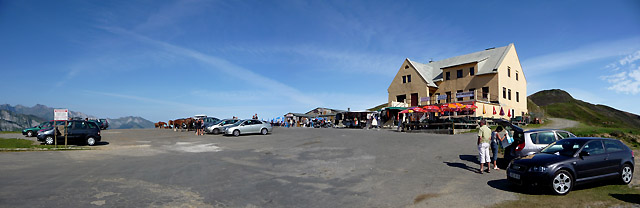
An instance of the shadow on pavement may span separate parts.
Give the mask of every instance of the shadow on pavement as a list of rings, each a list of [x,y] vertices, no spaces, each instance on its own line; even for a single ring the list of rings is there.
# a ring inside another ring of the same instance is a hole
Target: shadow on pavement
[[[465,161],[472,162],[475,164],[480,165],[480,164],[478,160],[477,155],[459,155],[459,157],[460,159]]]
[[[629,203],[640,204],[640,194],[610,194],[612,197],[625,202]]]
[[[500,190],[514,193],[518,193],[532,195],[545,195],[544,188],[545,187],[528,188],[524,186],[518,186],[514,184],[510,184],[510,182],[506,179],[500,179],[496,180],[492,180],[487,182],[488,185],[493,188]]]
[[[107,145],[110,143],[105,141],[99,141],[101,142],[95,142],[97,143],[93,145],[95,146],[100,146]]]
[[[442,162],[451,167],[455,167],[471,171],[472,172],[476,173],[480,170],[477,168],[473,168],[463,163],[449,162]]]

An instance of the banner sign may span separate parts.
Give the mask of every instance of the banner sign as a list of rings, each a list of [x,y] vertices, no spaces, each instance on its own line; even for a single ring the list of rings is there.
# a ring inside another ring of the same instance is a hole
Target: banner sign
[[[63,120],[61,121],[68,120],[68,109],[54,109],[54,120],[58,121]]]
[[[445,94],[441,94],[443,95],[438,95],[437,98],[437,100],[446,100],[447,99],[447,95]]]
[[[456,93],[456,98],[472,97],[474,96],[474,92],[472,91],[468,91],[470,92],[462,92]]]
[[[422,102],[428,102],[430,99],[430,97],[421,97],[420,100]]]

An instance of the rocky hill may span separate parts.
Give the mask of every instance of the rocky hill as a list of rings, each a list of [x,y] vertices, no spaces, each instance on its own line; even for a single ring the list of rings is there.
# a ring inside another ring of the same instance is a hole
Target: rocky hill
[[[12,106],[8,104],[2,104],[0,107],[0,131],[14,131],[19,130],[39,124],[40,122],[53,119],[53,108],[44,105],[38,104],[32,107],[28,107],[20,105]],[[150,128],[154,128],[154,123],[143,118],[139,117],[128,116],[114,119],[107,118],[110,129],[129,129]],[[69,117],[92,118],[97,118],[94,116],[88,115],[81,112],[71,111],[70,110]]]
[[[12,106],[8,104],[0,104],[0,110],[6,110],[18,114],[31,115],[48,120],[53,120],[53,112],[54,108],[39,104],[32,107],[28,107],[20,105]],[[69,111],[69,117],[92,118],[96,116],[91,116],[83,113],[74,111]]]
[[[29,127],[37,125],[43,121],[44,119],[31,115],[18,114],[7,110],[0,110],[0,131],[11,131],[20,130]]]
[[[143,118],[139,117],[127,116],[129,117],[123,117],[115,119],[107,119],[109,123],[109,128],[116,129],[137,129],[150,128],[154,128],[154,123]]]
[[[607,127],[621,127],[640,128],[640,116],[632,113],[621,111],[605,105],[593,104],[575,99],[568,92],[558,89],[554,89],[550,90],[544,90],[531,95],[528,98],[531,102],[538,106],[547,116],[561,118],[565,118],[578,121],[589,125]],[[537,106],[530,106],[529,108],[530,112],[532,108]]]

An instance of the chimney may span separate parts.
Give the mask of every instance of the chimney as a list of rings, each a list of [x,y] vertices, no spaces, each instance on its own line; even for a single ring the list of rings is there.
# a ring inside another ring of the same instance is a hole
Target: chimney
[[[350,109],[349,107],[347,111],[351,112],[350,111]]]

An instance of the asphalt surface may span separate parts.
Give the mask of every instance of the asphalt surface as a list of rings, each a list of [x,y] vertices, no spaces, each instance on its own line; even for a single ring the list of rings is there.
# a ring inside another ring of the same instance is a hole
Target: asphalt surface
[[[193,132],[175,132],[163,129],[129,130],[103,130],[103,142],[92,150],[72,151],[0,152],[0,207],[256,207],[481,207],[516,198],[515,192],[507,184],[504,170],[494,170],[490,173],[478,174],[476,139],[473,134],[445,135],[406,133],[383,130],[275,128],[273,134],[230,137],[218,135],[195,136]]]

